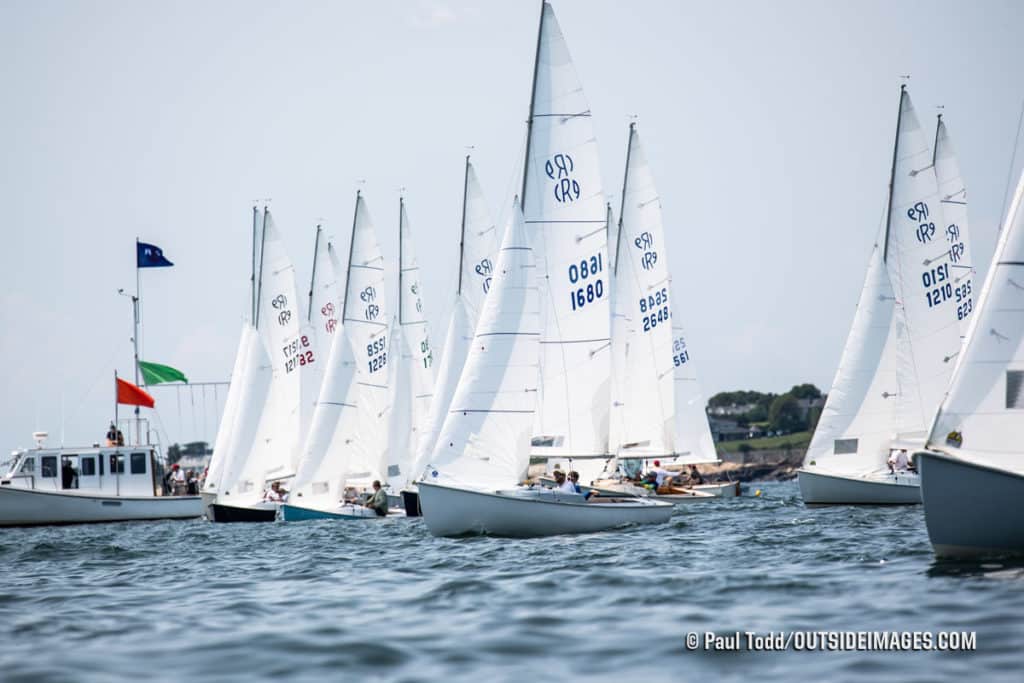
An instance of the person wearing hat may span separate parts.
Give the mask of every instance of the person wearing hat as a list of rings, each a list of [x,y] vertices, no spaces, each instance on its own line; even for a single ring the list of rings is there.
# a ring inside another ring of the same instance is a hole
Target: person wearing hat
[[[656,477],[655,484],[657,488],[660,488],[663,484],[666,478],[671,478],[673,473],[661,468],[660,460],[654,460],[653,463],[654,466],[652,470]]]

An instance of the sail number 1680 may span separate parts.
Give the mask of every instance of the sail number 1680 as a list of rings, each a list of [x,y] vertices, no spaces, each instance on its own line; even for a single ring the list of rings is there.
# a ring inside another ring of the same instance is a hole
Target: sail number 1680
[[[571,307],[573,311],[583,308],[588,304],[602,298],[604,293],[604,284],[603,279],[599,274],[603,273],[603,255],[599,253],[568,266],[568,280],[574,287],[570,288],[570,297]]]

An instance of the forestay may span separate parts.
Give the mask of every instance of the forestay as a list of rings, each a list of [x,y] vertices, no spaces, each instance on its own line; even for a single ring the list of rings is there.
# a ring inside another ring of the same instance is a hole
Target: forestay
[[[1022,175],[978,300],[978,306],[969,329],[963,353],[952,380],[950,389],[931,428],[928,446],[970,461],[1014,472],[1024,472],[1024,331],[1024,196],[1024,175]]]
[[[533,252],[529,245],[520,210],[517,205],[499,253],[491,290],[485,301],[469,353],[453,400],[438,442],[424,476],[429,481],[467,487],[493,490],[517,484],[526,472],[530,450],[530,436],[536,410],[540,329],[538,291],[536,285]]]
[[[607,453],[610,361],[610,293],[604,205],[597,148],[590,111],[567,47],[550,5],[544,2],[540,24],[532,92],[522,196],[528,235],[536,253],[541,307],[541,359],[540,400],[533,440],[534,454],[545,456],[599,455]]]

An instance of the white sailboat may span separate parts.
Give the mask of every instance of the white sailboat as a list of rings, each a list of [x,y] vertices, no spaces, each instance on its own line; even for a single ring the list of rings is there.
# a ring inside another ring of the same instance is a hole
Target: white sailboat
[[[350,501],[359,491],[365,491],[373,480],[384,480],[385,457],[388,446],[390,329],[386,308],[384,263],[373,223],[361,193],[357,193],[342,314],[343,331],[335,338],[311,426],[287,502],[279,510],[286,521],[326,518],[350,519],[376,516],[374,512]]]
[[[259,407],[253,399],[258,392],[246,397],[248,416],[259,408],[258,425],[250,444],[248,432],[240,429],[236,439],[230,440],[223,471],[214,491],[216,500],[206,508],[213,521],[273,521],[276,505],[264,501],[265,489],[269,482],[293,476],[298,457],[302,407],[301,402],[303,376],[320,360],[312,347],[312,340],[301,334],[301,311],[296,289],[294,269],[269,211],[264,209],[258,273],[256,281],[255,327],[259,338],[251,343],[254,360],[259,346],[269,363],[271,375],[265,399]],[[252,382],[259,384],[259,371],[253,373]]]
[[[952,249],[944,234],[943,206],[940,200],[933,160],[905,87],[901,89],[886,222],[880,243],[875,246],[860,300],[837,374],[798,478],[802,496],[806,504],[912,504],[920,502],[919,476],[913,471],[890,471],[886,464],[892,452],[922,446],[929,422],[945,391],[961,344],[955,297],[960,292]],[[965,229],[960,236],[966,244]]]
[[[925,451],[915,454],[921,477],[926,526],[937,556],[971,556],[1024,553],[1024,418],[1024,228],[1024,178],[1022,174],[980,294],[968,334],[948,392],[934,419]]]
[[[484,300],[492,284],[498,245],[496,229],[488,211],[480,185],[468,154],[465,161],[462,216],[460,238],[458,284],[452,313],[440,359],[432,400],[425,425],[421,431],[411,472],[415,477],[421,473],[430,459],[451,404],[470,346]],[[419,515],[418,496],[414,484],[406,487],[402,493],[407,516]]]
[[[933,160],[944,221],[943,239],[948,244],[950,268],[953,276],[954,298],[961,336],[965,338],[971,320],[976,298],[974,288],[975,272],[968,238],[967,193],[959,169],[954,148],[945,123],[940,113],[937,117],[936,135],[933,150]]]
[[[540,317],[533,250],[529,246],[518,205],[499,254],[491,293],[487,296],[468,358],[431,462],[418,486],[423,516],[432,535],[442,536],[481,533],[509,536],[535,536],[596,531],[631,523],[659,523],[669,520],[672,505],[637,499],[627,502],[589,502],[581,495],[541,488],[516,487],[525,474],[530,454],[530,438],[537,405]]]

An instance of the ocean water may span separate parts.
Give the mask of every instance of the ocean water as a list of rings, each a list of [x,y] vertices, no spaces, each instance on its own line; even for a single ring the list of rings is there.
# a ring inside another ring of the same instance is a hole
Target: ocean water
[[[761,485],[764,495],[702,504],[678,511],[668,525],[550,539],[432,538],[421,520],[216,525],[203,521],[135,523],[0,530],[0,680],[5,681],[399,681],[479,681],[870,680],[875,681],[1022,680],[1024,633],[1024,565],[1003,563],[945,563],[934,560],[920,508],[804,508],[794,482]],[[802,631],[976,632],[975,651],[713,651],[685,648],[687,634],[748,632],[789,632]]]

